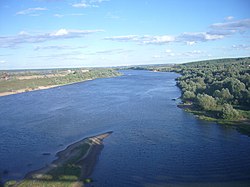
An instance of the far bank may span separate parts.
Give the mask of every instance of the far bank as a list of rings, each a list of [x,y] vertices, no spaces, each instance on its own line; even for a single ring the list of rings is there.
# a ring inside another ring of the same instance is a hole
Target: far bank
[[[105,68],[83,69],[79,68],[77,69],[59,69],[53,70],[55,69],[45,70],[36,70],[2,71],[0,73],[0,96],[2,96],[21,93],[31,91],[51,88],[79,82],[100,78],[104,78],[113,77],[121,75],[120,73],[113,69],[109,68]]]

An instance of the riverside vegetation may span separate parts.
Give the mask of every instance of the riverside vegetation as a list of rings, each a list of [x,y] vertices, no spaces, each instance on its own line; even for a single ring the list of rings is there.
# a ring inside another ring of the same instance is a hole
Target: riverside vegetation
[[[176,79],[177,85],[181,90],[182,93],[181,98],[182,102],[179,106],[183,108],[187,111],[193,113],[201,119],[217,122],[221,124],[236,125],[239,130],[250,135],[250,128],[249,124],[250,120],[250,57],[238,58],[224,59],[210,60],[187,63],[179,65],[164,65],[131,67],[131,69],[141,69],[155,71],[169,71],[176,72],[183,75]]]
[[[91,68],[89,69],[77,68],[74,69],[60,69],[38,70],[30,70],[8,71],[0,71],[0,94],[6,95],[16,93],[35,90],[38,89],[62,85],[94,79],[101,78],[119,76],[120,73],[110,68]]]

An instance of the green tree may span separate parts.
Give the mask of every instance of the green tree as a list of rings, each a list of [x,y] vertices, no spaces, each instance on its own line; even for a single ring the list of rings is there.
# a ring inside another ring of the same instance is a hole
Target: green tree
[[[230,120],[234,120],[239,119],[240,115],[239,115],[238,111],[233,108],[232,105],[228,104],[224,104],[222,108],[222,118]]]
[[[198,94],[197,97],[197,103],[199,107],[200,105],[201,109],[209,111],[214,110],[215,110],[217,106],[217,102],[216,101],[212,96],[205,94]]]
[[[239,80],[235,78],[227,78],[226,80],[225,78],[224,85],[225,87],[229,89],[230,93],[231,93],[237,98],[239,98],[242,90],[243,92],[246,88],[244,83]]]
[[[214,91],[213,95],[219,102],[219,103],[223,104],[224,103],[230,103],[233,98],[233,94],[232,96],[227,88],[223,88],[221,91],[217,90]]]
[[[182,96],[183,99],[186,100],[193,100],[195,97],[196,96],[194,92],[189,91],[185,91]]]
[[[224,99],[222,100],[226,102],[231,100],[232,98],[233,100],[233,97],[230,92],[228,88],[223,88],[220,93],[221,94],[221,98]]]

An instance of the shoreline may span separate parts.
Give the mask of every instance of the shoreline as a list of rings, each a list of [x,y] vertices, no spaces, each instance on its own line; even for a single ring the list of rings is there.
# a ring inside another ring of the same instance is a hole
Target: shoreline
[[[38,187],[42,186],[44,187],[53,185],[49,183],[59,183],[58,187],[59,186],[63,186],[67,181],[72,187],[79,187],[84,186],[84,183],[89,183],[93,180],[88,178],[92,173],[96,164],[99,155],[104,147],[103,140],[112,134],[112,130],[108,132],[104,133],[98,135],[85,138],[69,145],[63,150],[56,153],[57,158],[48,165],[44,167],[34,171],[27,173],[24,179],[14,185],[16,187],[22,187],[32,185],[38,186]],[[79,171],[75,174],[75,170]],[[71,173],[72,166],[74,167]]]
[[[177,104],[177,108],[178,107],[186,112],[190,113],[196,117],[197,119],[206,121],[210,122],[214,122],[220,125],[225,125],[233,127],[235,127],[237,131],[250,137],[250,120],[248,119],[229,120],[218,118],[216,118],[211,116],[210,117],[208,112],[202,110],[198,110],[198,109],[193,107],[193,103],[186,104],[182,102],[182,103]]]
[[[57,87],[69,85],[73,84],[87,81],[93,80],[95,79],[87,79],[85,80],[80,81],[76,82],[73,82],[64,84],[54,85],[42,86],[38,86],[38,87],[33,89],[31,88],[22,89],[6,92],[0,92],[0,97],[11,95],[25,93],[25,92],[29,92],[41,90],[44,90]]]
[[[2,92],[0,93],[0,97],[5,96],[17,94],[28,92],[40,90],[48,89],[56,87],[62,86],[64,85],[52,85],[48,86],[40,86],[37,88],[33,89],[29,88],[25,89],[21,89],[13,91],[6,92]]]
[[[43,72],[39,72],[38,71],[39,75],[32,76],[34,75],[28,76],[20,76],[23,74],[11,74],[11,73],[6,77],[0,77],[0,84],[1,86],[0,97],[3,96],[11,95],[26,92],[38,90],[47,89],[55,87],[67,85],[93,80],[101,78],[108,78],[120,76],[122,75],[121,73],[111,68],[98,68],[100,69],[96,69],[86,70],[78,69],[68,70],[66,75],[62,76],[62,73],[65,73],[65,71],[60,71],[55,75],[51,76],[48,73],[44,75]],[[23,72],[26,73],[28,72]]]

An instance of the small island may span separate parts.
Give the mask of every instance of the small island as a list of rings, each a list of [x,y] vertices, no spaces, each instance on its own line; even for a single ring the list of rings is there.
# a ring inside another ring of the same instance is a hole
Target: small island
[[[92,178],[88,178],[91,174],[93,170],[99,155],[104,146],[102,141],[109,136],[110,136],[112,132],[108,132],[91,137],[85,138],[68,146],[66,149],[59,152],[55,156],[59,157],[50,164],[45,167],[35,171],[28,173],[23,180],[19,182],[13,181],[9,181],[4,185],[10,187],[25,187],[29,186],[44,187],[50,186],[59,187],[80,187],[84,186],[84,184],[92,182]]]

